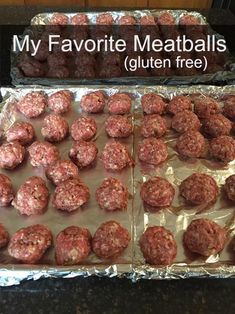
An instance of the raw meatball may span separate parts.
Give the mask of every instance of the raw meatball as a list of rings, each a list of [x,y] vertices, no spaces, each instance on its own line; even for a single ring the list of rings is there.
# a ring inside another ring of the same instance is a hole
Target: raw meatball
[[[112,115],[106,120],[105,125],[105,129],[107,133],[110,137],[117,138],[125,138],[129,136],[132,132],[132,124],[128,117],[120,115]]]
[[[221,109],[219,103],[214,99],[208,96],[204,96],[202,95],[194,99],[194,110],[196,115],[200,118],[207,118],[211,115],[213,114],[217,114],[221,112]]]
[[[85,53],[78,53],[80,54],[76,55],[75,60],[75,64],[76,64],[78,68],[91,66],[95,66],[96,65],[96,61],[95,57],[91,54],[87,52],[83,52]]]
[[[224,105],[223,111],[225,115],[229,118],[234,120],[235,118],[235,95],[231,95],[225,100]]]
[[[33,127],[32,124],[31,124],[27,122],[16,122],[7,130],[6,135],[6,140],[9,142],[16,141],[20,143],[21,145],[25,145],[30,144],[35,136],[35,132]]]
[[[100,69],[98,73],[98,77],[103,78],[107,78],[120,77],[122,75],[122,71],[120,67],[116,65],[109,65],[101,64],[100,67]]]
[[[218,253],[224,248],[226,240],[226,232],[223,228],[213,221],[208,219],[197,219],[192,221],[185,232],[183,236],[183,241],[185,245],[190,251],[201,255],[207,257]]]
[[[59,160],[49,166],[48,167],[46,170],[46,175],[49,180],[55,185],[57,185],[69,179],[76,178],[79,176],[78,168],[77,167],[74,163],[69,160]]]
[[[179,154],[183,157],[193,158],[197,158],[202,157],[203,153],[204,153],[206,148],[206,144],[205,140],[203,136],[200,132],[196,131],[190,131],[183,133],[178,139],[176,145],[176,149]]]
[[[229,199],[233,201],[235,201],[235,175],[232,175],[228,177],[225,182],[224,189],[226,194],[228,198]]]
[[[181,111],[174,115],[174,116],[172,120],[172,125],[171,125],[173,129],[180,133],[183,133],[189,131],[197,131],[200,129],[201,125],[200,121],[197,116],[197,115],[190,111]]]
[[[18,110],[27,117],[30,118],[35,118],[39,116],[43,113],[44,113],[47,106],[47,99],[45,94],[44,93],[35,91],[36,92],[31,92],[26,94],[23,98],[20,99],[16,105]]]
[[[154,114],[150,115],[146,115],[143,120],[141,128],[141,135],[146,138],[151,137],[155,137],[157,138],[161,137],[166,134],[167,129],[167,125],[166,120],[159,115],[157,114]]]
[[[35,59],[26,55],[25,55],[19,63],[18,66],[21,71],[22,71],[24,76],[27,77],[43,77],[45,74],[45,69],[44,64],[43,64]]]
[[[81,25],[85,26],[89,24],[89,20],[86,14],[82,13],[80,13],[75,15],[74,15],[71,20],[71,24],[74,25]]]
[[[156,26],[156,22],[154,16],[152,15],[145,15],[141,17],[140,20],[140,25],[145,26]]]
[[[0,207],[2,207],[9,206],[14,197],[14,193],[12,183],[10,179],[5,175],[0,173]],[[1,239],[0,242],[1,243]],[[0,246],[1,248],[1,245]]]
[[[83,66],[78,68],[77,68],[74,74],[76,78],[85,79],[95,78],[96,76],[95,70],[93,66]]]
[[[70,73],[69,72],[68,68],[64,66],[54,66],[56,67],[49,68],[48,72],[47,72],[46,76],[50,78],[56,78],[60,79],[64,78],[68,78]]]
[[[151,227],[148,227],[142,235],[139,242],[140,248],[147,263],[154,265],[171,265],[176,256],[177,252],[177,245],[173,235],[170,231],[160,226],[155,226]]]
[[[25,148],[17,142],[12,142],[8,143],[5,143],[0,146],[0,168],[7,169],[13,169],[23,162],[25,155]]]
[[[9,240],[9,235],[8,233],[2,224],[0,224],[0,249],[4,247],[8,244]]]
[[[235,141],[232,137],[226,136],[220,136],[218,137],[213,139],[210,143],[210,147],[209,147],[211,155],[216,159],[217,159],[223,162],[229,162],[234,160],[235,158]]]
[[[109,211],[124,210],[127,208],[128,198],[128,191],[126,187],[122,184],[122,182],[117,179],[113,178],[106,178],[102,183],[100,187],[96,190],[96,199],[101,209],[107,210]]]
[[[50,109],[51,110],[58,114],[62,114],[67,112],[71,109],[71,105],[73,100],[73,96],[71,92],[67,90],[60,90],[50,95],[48,99],[48,106]]]
[[[123,16],[119,19],[118,24],[121,25],[136,25],[137,23],[137,22],[134,16],[129,16],[125,15],[127,16]]]
[[[130,113],[132,104],[132,100],[130,96],[127,94],[121,93],[117,93],[109,97],[107,105],[109,113],[119,115],[126,114]]]
[[[112,25],[114,22],[112,15],[108,13],[102,13],[98,15],[96,19],[96,24],[99,25]]]
[[[86,167],[93,164],[97,156],[98,151],[96,146],[94,142],[88,142],[81,140],[73,143],[72,147],[69,152],[69,156],[78,167],[81,168]]]
[[[216,137],[224,135],[229,135],[232,128],[232,123],[226,118],[221,114],[216,114],[209,116],[206,120],[204,124],[204,130],[205,132],[213,137]]]
[[[78,179],[74,178],[75,179],[69,179],[61,183],[56,187],[55,192],[53,199],[53,206],[57,209],[59,209],[63,211],[71,212],[76,210],[86,203],[87,203],[90,197],[89,189]]]
[[[154,93],[150,93],[142,96],[141,100],[141,104],[144,112],[147,114],[155,114],[153,113],[159,114],[163,114],[165,110],[166,106],[166,104],[161,96]]]
[[[56,238],[55,249],[55,253],[56,261],[58,265],[75,265],[80,263],[86,260],[91,251],[91,235],[88,229],[75,226],[71,226],[66,228],[59,233]]]
[[[175,18],[174,18],[172,14],[166,11],[167,12],[162,13],[159,17],[158,20],[158,24],[161,25],[169,25],[171,26],[176,24]]]
[[[49,55],[47,59],[48,67],[52,69],[57,70],[57,67],[66,66],[67,66],[68,62],[68,60],[64,52],[62,52],[56,51],[58,52],[53,52],[53,53]]]
[[[43,214],[45,211],[47,207],[49,200],[49,191],[44,180],[43,179],[39,177],[33,176],[26,180],[20,187],[12,203],[12,204],[15,208],[19,210],[20,214],[25,215],[32,215]]]
[[[156,176],[144,182],[141,188],[140,195],[143,201],[147,204],[154,207],[163,207],[170,206],[172,203],[175,194],[175,190],[171,183],[169,183],[166,179],[159,177]]]
[[[217,198],[219,191],[216,181],[210,176],[206,174],[202,173],[194,173],[183,181],[180,185],[180,193],[186,200],[188,202],[194,205],[210,204],[215,202]]]
[[[182,16],[179,20],[179,24],[182,25],[192,26],[195,25],[199,25],[201,24],[198,18],[193,15],[189,14],[186,14]]]
[[[51,232],[47,227],[43,225],[38,224],[34,225],[28,227],[22,228],[15,233],[11,239],[8,247],[8,251],[9,255],[21,262],[28,264],[34,264],[40,261],[43,256],[47,250],[52,244],[52,236]]]
[[[105,169],[108,170],[115,171],[119,171],[123,169],[128,166],[133,166],[134,162],[126,146],[118,142],[114,141],[106,144],[102,153],[101,159],[103,162]]]
[[[80,104],[81,108],[86,112],[91,113],[95,113],[102,112],[105,106],[105,102],[106,102],[105,96],[102,91],[95,91],[97,92],[92,92],[82,96]]]
[[[68,134],[69,130],[69,126],[67,122],[64,118],[57,114],[51,114],[47,116],[43,120],[41,132],[44,139],[50,142],[59,142],[63,140]]]
[[[168,112],[174,115],[180,112],[187,110],[191,111],[192,109],[192,103],[190,97],[181,95],[179,96],[175,96],[169,103],[167,109]]]
[[[54,13],[51,18],[50,20],[50,24],[53,25],[61,25],[63,26],[68,24],[69,20],[69,19],[65,14],[59,13]]]
[[[138,154],[139,159],[143,162],[150,164],[157,165],[166,160],[168,156],[167,147],[163,140],[154,138],[147,138],[142,141],[139,145]]]
[[[93,119],[89,117],[80,117],[74,121],[71,127],[71,134],[72,138],[76,141],[82,140],[87,141],[91,140],[96,134],[97,130],[97,125],[94,119]]]
[[[125,229],[122,225],[115,221],[109,221],[102,224],[96,231],[92,240],[92,249],[96,255],[100,258],[105,259],[112,259],[116,258],[122,254],[127,247],[129,243],[131,238],[129,233],[127,229]]]
[[[46,167],[50,165],[55,163],[59,158],[59,152],[56,146],[53,145],[45,141],[36,141],[29,147],[28,151],[29,151],[31,165],[35,167],[41,166]]]

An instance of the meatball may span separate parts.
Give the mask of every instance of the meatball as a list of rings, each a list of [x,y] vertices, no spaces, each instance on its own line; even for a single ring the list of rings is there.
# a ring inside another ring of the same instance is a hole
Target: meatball
[[[96,61],[95,57],[91,54],[87,52],[82,52],[84,53],[78,53],[80,54],[76,55],[75,59],[75,63],[78,68],[84,67],[85,68],[90,66],[94,66],[96,65]]]
[[[180,133],[183,133],[189,131],[197,131],[200,129],[201,125],[200,121],[197,116],[197,115],[190,111],[181,111],[174,115],[174,116],[172,120],[172,125],[171,125],[173,129]]]
[[[63,26],[68,24],[69,20],[69,19],[65,14],[59,13],[54,13],[51,18],[50,20],[50,24],[53,25],[59,25]]]
[[[148,205],[155,207],[163,207],[170,206],[172,203],[175,194],[175,190],[171,183],[169,183],[166,179],[159,177],[154,177],[144,182],[141,188],[140,195],[142,200]]]
[[[109,211],[124,210],[127,208],[128,198],[128,191],[126,187],[122,184],[122,182],[117,179],[113,178],[106,178],[102,183],[100,187],[96,190],[96,199],[101,209],[107,210]]]
[[[71,212],[76,210],[86,203],[87,203],[90,197],[89,189],[78,179],[76,178],[72,178],[74,179],[69,179],[63,182],[62,182],[56,187],[53,199],[53,206],[57,209],[59,209],[63,211]]]
[[[71,226],[66,228],[59,233],[56,238],[55,247],[55,253],[56,261],[58,265],[75,265],[80,263],[86,260],[91,251],[91,235],[88,229],[75,226]]]
[[[199,219],[193,220],[187,228],[183,236],[183,240],[184,244],[191,252],[199,254],[206,257],[219,253],[223,249],[225,245],[226,239],[226,231],[219,225],[213,221],[208,219],[203,219]]]
[[[145,15],[141,17],[140,20],[140,25],[145,26],[155,26],[156,28],[156,23],[155,19],[153,15]]]
[[[96,24],[99,25],[112,25],[114,22],[114,20],[111,14],[107,13],[102,13],[98,15],[96,19]]]
[[[179,189],[180,191],[180,195],[184,197],[186,201],[193,205],[195,205],[210,204],[215,202],[217,198],[219,191],[216,181],[210,176],[206,174],[202,173],[194,173],[183,181],[182,182]]]
[[[7,231],[1,223],[0,225],[0,249],[4,247],[8,244],[9,240],[9,235]]]
[[[92,165],[94,162],[97,156],[98,151],[96,146],[94,142],[88,142],[81,140],[73,143],[72,147],[69,152],[69,156],[76,165],[80,168],[86,167]]]
[[[79,174],[77,166],[72,162],[69,160],[59,160],[54,163],[48,166],[48,168],[46,170],[46,177],[55,185],[57,185],[69,179],[76,178],[78,178]]]
[[[162,13],[158,18],[158,24],[161,25],[167,25],[171,26],[176,24],[176,23],[175,19],[171,13],[166,11],[167,12]]]
[[[30,118],[35,118],[39,116],[43,113],[44,113],[47,106],[47,99],[45,94],[44,93],[35,91],[36,92],[32,92],[28,93],[22,98],[18,101],[16,105],[18,110],[27,117]]]
[[[34,264],[40,261],[43,256],[47,250],[52,244],[52,235],[50,230],[44,225],[37,224],[28,227],[22,228],[15,233],[12,237],[9,244],[8,248],[8,252],[10,256],[21,262],[28,264]]]
[[[59,158],[59,152],[56,146],[52,145],[52,144],[45,141],[36,141],[29,147],[28,151],[29,151],[31,165],[35,167],[41,166],[46,167],[50,165],[55,163]]]
[[[68,68],[65,66],[55,66],[57,65],[54,66],[49,68],[48,73],[47,71],[46,77],[53,78],[61,79],[66,78],[68,78],[70,74]]]
[[[214,99],[208,96],[204,96],[202,95],[194,99],[194,110],[196,114],[199,118],[207,118],[211,115],[213,114],[217,114],[221,112],[221,109],[219,103]]]
[[[14,196],[13,186],[11,180],[5,175],[0,173],[0,207],[10,206],[8,205],[10,205],[12,200],[13,200]]]
[[[183,15],[181,18],[180,16],[179,23],[181,25],[186,25],[188,26],[199,25],[201,24],[198,18],[193,15],[189,14],[187,14]]]
[[[43,64],[35,59],[28,56],[23,58],[18,65],[18,66],[23,73],[24,76],[27,77],[44,77],[45,73],[45,69],[44,64]]]
[[[76,14],[72,17],[71,22],[71,24],[74,25],[85,26],[89,24],[89,20],[87,15],[83,13],[78,13],[80,14]]]
[[[60,90],[50,95],[48,99],[48,108],[57,114],[62,114],[67,112],[71,109],[71,105],[73,100],[73,96],[71,92],[67,90]]]
[[[235,158],[235,141],[232,137],[226,136],[220,136],[218,137],[213,139],[210,143],[209,149],[211,154],[214,158],[226,163],[227,163],[234,160]]]
[[[117,171],[119,171],[123,169],[128,166],[133,166],[134,162],[126,146],[118,142],[114,141],[106,144],[102,153],[101,158],[102,161],[106,170]]]
[[[91,140],[96,134],[97,130],[97,125],[94,119],[87,117],[80,117],[74,121],[71,127],[71,134],[72,138],[76,141],[82,140],[87,141]]]
[[[149,114],[160,114],[160,115],[164,113],[166,107],[166,103],[165,102],[161,96],[154,93],[150,93],[143,95],[141,99],[141,103],[144,113]]]
[[[21,145],[25,145],[30,144],[33,140],[35,136],[35,132],[33,127],[31,123],[25,122],[17,121],[19,122],[16,122],[7,130],[6,135],[6,140],[9,142],[16,141],[20,143]]]
[[[92,66],[86,65],[88,66],[82,66],[76,69],[75,73],[74,74],[75,77],[81,79],[91,79],[96,77],[96,75],[94,67]]]
[[[224,135],[229,135],[232,128],[232,123],[226,118],[221,114],[216,114],[209,116],[206,120],[204,124],[204,129],[205,133],[206,133],[212,136],[212,137],[216,137]]]
[[[167,109],[168,112],[174,115],[180,112],[187,110],[191,111],[192,109],[192,103],[190,97],[181,95],[179,96],[175,96],[169,103]]]
[[[116,65],[111,65],[105,66],[107,65],[103,64],[99,66],[101,67],[100,68],[98,73],[98,77],[103,78],[109,78],[120,77],[122,75],[122,71],[120,67]]]
[[[139,242],[140,248],[147,263],[154,265],[171,265],[176,256],[177,252],[177,245],[173,235],[170,231],[160,226],[155,226],[151,227],[148,227],[142,235]]]
[[[102,112],[105,106],[105,102],[106,102],[105,96],[102,91],[95,91],[82,96],[81,100],[80,105],[83,111],[90,113],[97,113]]]
[[[167,159],[168,156],[167,147],[163,140],[154,138],[147,138],[140,142],[138,152],[138,157],[140,161],[150,164],[157,165],[163,162]]]
[[[49,51],[48,47],[48,43],[44,41],[41,41],[37,51],[35,55],[34,54],[34,59],[38,60],[39,61],[44,62],[48,57],[50,52]],[[30,46],[30,52],[33,53],[34,53],[34,50],[32,46]]]
[[[33,215],[42,214],[44,213],[47,207],[49,200],[49,191],[44,180],[43,179],[39,177],[34,176],[29,178],[22,184],[17,192],[12,204],[15,208],[19,210],[20,214],[30,216],[28,215]]]
[[[132,123],[128,118],[128,117],[120,115],[112,115],[106,120],[105,125],[105,129],[107,133],[110,137],[117,138],[124,138],[129,137],[132,132]]]
[[[5,143],[0,146],[0,168],[7,169],[13,169],[15,168],[23,162],[25,155],[25,148],[17,142],[11,142],[9,143]]]
[[[123,16],[119,19],[118,24],[121,25],[136,25],[137,23],[137,22],[134,16],[129,16],[125,15],[127,16]]]
[[[50,142],[59,142],[63,140],[68,134],[69,130],[69,126],[67,122],[64,118],[57,114],[51,114],[47,116],[43,120],[41,132],[44,139]]]
[[[126,114],[130,113],[132,105],[132,101],[131,97],[127,94],[121,93],[117,93],[109,97],[107,105],[109,113],[119,115]]]
[[[183,133],[178,139],[176,145],[176,149],[179,154],[183,157],[192,158],[197,158],[202,157],[203,153],[204,153],[206,148],[206,144],[205,139],[201,133],[197,131],[190,131]]]
[[[224,189],[225,192],[229,200],[234,201],[235,201],[235,175],[232,175],[228,177],[225,182]]]
[[[96,231],[92,240],[92,249],[96,255],[100,258],[105,259],[112,259],[116,258],[122,254],[127,247],[129,243],[131,238],[129,233],[127,229],[125,229],[122,225],[115,221],[109,221],[102,224]]]
[[[153,114],[151,115],[146,115],[143,120],[141,127],[141,135],[146,138],[150,137],[154,137],[158,138],[164,136],[167,130],[167,125],[166,120],[159,115],[157,114]]]
[[[234,120],[235,118],[235,95],[231,95],[225,100],[224,105],[223,111],[225,115],[229,118]]]

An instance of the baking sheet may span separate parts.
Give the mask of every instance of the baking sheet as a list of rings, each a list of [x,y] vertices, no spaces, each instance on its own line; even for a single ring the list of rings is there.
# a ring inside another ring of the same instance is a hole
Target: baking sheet
[[[160,175],[167,178],[176,188],[183,179],[198,170],[211,174],[221,187],[227,177],[235,172],[235,160],[225,167],[218,163],[201,159],[193,163],[181,162],[173,149],[176,138],[175,133],[169,131],[165,138],[169,148],[169,158],[163,165],[156,168],[141,165],[136,156],[137,145],[140,139],[139,128],[142,115],[140,100],[142,95],[149,92],[155,92],[170,100],[174,95],[200,93],[219,98],[227,94],[235,94],[235,86],[220,87],[200,86],[184,87],[158,86],[154,87],[134,86],[96,86],[92,87],[82,86],[59,86],[55,88],[38,87],[16,88],[2,88],[1,93],[4,98],[2,104],[2,112],[0,116],[0,123],[2,135],[9,126],[18,118],[24,118],[14,109],[14,101],[30,91],[37,90],[43,90],[49,95],[58,90],[66,88],[74,93],[75,99],[72,112],[65,116],[70,123],[80,114],[79,101],[83,94],[97,90],[103,90],[108,96],[117,92],[127,92],[133,97],[132,115],[135,128],[134,136],[122,141],[128,145],[129,149],[135,157],[136,165],[134,169],[130,168],[118,173],[109,173],[104,170],[99,159],[94,169],[80,170],[80,176],[91,190],[91,200],[84,208],[84,210],[69,214],[62,213],[53,209],[50,203],[48,210],[44,215],[27,217],[20,216],[13,207],[0,209],[0,220],[6,227],[11,235],[20,228],[36,223],[43,223],[51,229],[54,236],[61,230],[70,225],[86,226],[93,233],[102,222],[113,219],[118,221],[126,227],[131,234],[131,242],[125,252],[115,263],[102,263],[93,253],[89,256],[86,265],[69,266],[65,267],[56,266],[54,260],[54,251],[52,247],[41,261],[40,265],[26,265],[18,264],[8,256],[6,249],[0,251],[0,285],[5,286],[19,283],[23,280],[36,279],[43,277],[56,277],[65,278],[94,275],[111,277],[116,276],[129,278],[134,281],[141,278],[152,279],[170,279],[196,277],[215,277],[224,278],[235,276],[235,257],[229,249],[229,242],[220,255],[212,256],[205,260],[191,259],[185,254],[182,244],[182,233],[193,218],[199,217],[210,218],[227,228],[230,238],[234,235],[235,219],[234,205],[230,204],[220,195],[216,204],[208,209],[197,213],[195,208],[186,207],[182,199],[178,199],[176,194],[172,207],[153,214],[145,212],[139,194],[140,186],[149,176]],[[170,229],[176,237],[178,248],[178,253],[174,264],[167,267],[156,267],[150,266],[145,263],[139,248],[138,241],[141,234],[147,227],[155,224],[164,226]],[[126,184],[131,195],[126,212],[107,213],[99,209],[94,198],[94,192],[105,176],[115,176]],[[27,162],[16,171],[1,171],[11,177],[16,190],[31,174],[43,176],[43,172],[32,167]],[[95,140],[100,153],[108,138],[105,133],[103,123],[107,116],[106,112],[102,114],[92,115],[98,123],[98,132]],[[69,139],[58,145],[62,156],[67,157],[68,149],[71,145],[71,140]],[[42,117],[33,120],[38,138],[41,138],[40,129]],[[53,187],[48,182],[48,186],[52,192]]]

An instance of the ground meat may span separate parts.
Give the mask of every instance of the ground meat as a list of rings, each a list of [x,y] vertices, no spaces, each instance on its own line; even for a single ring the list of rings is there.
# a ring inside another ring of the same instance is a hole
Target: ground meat
[[[200,132],[196,131],[190,131],[183,133],[178,139],[176,145],[176,149],[179,154],[183,157],[192,158],[197,158],[202,157],[204,153],[206,148],[206,144],[205,140],[203,136]]]
[[[217,114],[221,112],[221,109],[219,103],[214,99],[208,96],[201,95],[201,96],[196,97],[194,100],[194,110],[196,114],[199,118],[207,118],[211,115],[213,114]]]
[[[29,264],[34,264],[40,261],[43,256],[48,248],[52,245],[52,236],[51,232],[47,227],[43,225],[38,224],[34,225],[28,227],[22,228],[13,235],[11,239],[8,247],[8,251],[9,255],[21,262]]]
[[[17,142],[12,142],[8,143],[5,143],[0,146],[0,168],[7,169],[13,169],[15,168],[23,162],[25,155],[25,149],[22,145]]]
[[[210,204],[215,202],[217,198],[219,191],[216,181],[210,176],[206,174],[202,173],[194,173],[183,181],[180,185],[180,193],[186,200],[188,202],[194,205]]]
[[[192,103],[190,97],[181,95],[179,96],[177,96],[173,97],[173,98],[168,105],[167,110],[170,113],[174,115],[180,112],[187,110],[192,110]]]
[[[86,260],[91,251],[91,235],[88,229],[75,226],[71,226],[66,228],[59,233],[56,238],[55,247],[55,255],[56,261],[58,265],[76,265]]]
[[[8,233],[2,224],[0,224],[0,249],[4,247],[8,244],[9,240],[9,235]]]
[[[167,147],[163,140],[154,138],[147,138],[142,141],[139,145],[138,154],[140,161],[150,164],[157,165],[163,162],[167,159],[168,156]]]
[[[74,15],[71,20],[71,24],[74,25],[81,25],[85,26],[89,24],[89,20],[87,15],[83,13],[79,13],[79,14]]]
[[[127,16],[123,16],[119,19],[118,24],[121,25],[136,25],[137,23],[137,22],[134,16],[129,16],[125,15]]]
[[[86,112],[91,113],[95,113],[102,112],[105,106],[105,103],[106,101],[104,93],[101,91],[95,91],[82,96],[80,103],[81,108]]]
[[[35,59],[42,62],[46,60],[49,55],[48,43],[44,42],[46,41],[41,41],[38,49],[35,55],[34,54],[34,59]],[[32,46],[30,48],[30,52],[32,53],[34,52]]]
[[[231,95],[225,100],[224,105],[223,111],[225,115],[229,118],[233,119],[234,121],[235,117],[235,95]]]
[[[224,135],[229,135],[231,131],[232,127],[232,123],[226,118],[221,114],[215,114],[210,116],[206,119],[206,120],[204,124],[204,132],[212,136],[212,137],[216,137]]]
[[[19,62],[18,66],[26,77],[44,77],[45,73],[45,68],[44,64],[35,59],[28,56],[26,56]]]
[[[87,203],[90,197],[89,189],[80,180],[76,178],[72,178],[74,179],[69,179],[63,182],[62,182],[56,187],[53,199],[53,206],[57,209],[59,209],[63,211],[71,212],[76,210],[86,203]]]
[[[74,74],[76,78],[85,79],[89,79],[94,78],[96,77],[96,73],[94,67],[92,66],[83,66],[78,68],[77,68]]]
[[[49,69],[46,76],[50,78],[56,78],[60,79],[64,78],[68,78],[70,73],[69,72],[68,68],[64,66],[59,66],[50,68]]]
[[[109,97],[107,105],[109,113],[114,114],[126,114],[130,113],[132,104],[132,100],[130,96],[127,94],[121,93],[117,93]]]
[[[140,25],[144,26],[148,25],[146,26],[156,26],[156,22],[154,16],[152,15],[145,15],[141,17],[140,20]]]
[[[151,227],[148,227],[142,235],[139,242],[140,248],[147,263],[154,265],[171,265],[176,256],[177,252],[177,245],[173,235],[170,231],[160,226],[155,226]]]
[[[66,56],[64,52],[53,52],[48,56],[47,61],[49,68],[52,68],[60,66],[67,66],[68,61]]]
[[[23,98],[20,99],[16,105],[18,110],[27,117],[30,118],[35,118],[39,116],[43,113],[44,113],[47,106],[47,100],[46,96],[43,92],[39,92],[35,91],[36,92],[31,92],[26,94]]]
[[[22,184],[17,192],[12,204],[15,208],[19,210],[20,214],[25,215],[34,215],[43,214],[46,210],[49,200],[49,191],[44,180],[39,177],[34,176],[29,178]]]
[[[73,100],[73,95],[70,91],[66,90],[60,90],[50,95],[48,99],[48,105],[49,109],[58,114],[62,114],[67,112],[71,109],[71,105]]]
[[[2,207],[9,206],[14,197],[13,185],[12,184],[11,180],[5,175],[0,173],[0,207]]]
[[[171,125],[173,129],[180,133],[183,133],[189,131],[199,131],[199,130],[201,126],[200,120],[198,119],[197,115],[190,111],[181,111],[174,115],[174,116],[172,120],[172,124]]]
[[[162,13],[158,18],[158,21],[157,21],[159,25],[175,25],[176,23],[175,19],[172,14],[166,11],[167,12]]]
[[[29,147],[28,151],[29,151],[31,165],[35,167],[41,166],[46,167],[50,165],[55,163],[59,158],[59,152],[56,146],[53,145],[45,141],[36,141]]]
[[[163,114],[165,110],[166,106],[166,104],[162,97],[161,96],[154,93],[150,93],[142,96],[141,100],[141,104],[144,112],[147,114]]]
[[[212,156],[213,157],[223,162],[229,162],[234,160],[235,158],[235,141],[232,137],[226,136],[220,136],[218,137],[213,139],[210,143],[209,149]]]
[[[99,25],[112,25],[114,22],[114,20],[111,14],[107,13],[102,13],[98,15],[96,19],[96,24]]]
[[[89,142],[82,140],[80,140],[73,143],[72,147],[69,152],[69,156],[72,160],[79,168],[83,168],[89,166],[90,166],[94,163],[97,156],[98,150],[94,142]]]
[[[198,18],[194,16],[189,14],[186,14],[182,16],[179,20],[179,24],[182,25],[199,25],[201,24]]]
[[[150,179],[143,183],[141,187],[140,195],[143,201],[148,205],[155,207],[163,207],[170,206],[172,203],[175,194],[175,190],[171,183],[170,183],[165,179],[157,176]]]
[[[185,232],[183,236],[183,240],[184,244],[190,251],[201,255],[207,257],[211,255],[214,255],[220,252],[224,248],[226,240],[226,232],[224,228],[223,228],[213,221],[208,219],[204,219],[200,218],[202,219],[197,219],[192,221]]]
[[[17,121],[7,130],[6,135],[6,140],[9,142],[16,141],[20,143],[21,145],[25,145],[30,144],[33,140],[35,136],[35,132],[33,127],[32,124],[31,124],[27,122]]]
[[[77,55],[76,55],[75,59],[75,63],[78,68],[83,67],[85,67],[92,66],[92,67],[96,65],[96,61],[95,57],[91,54],[87,52],[83,52],[85,53],[80,53]]]
[[[127,229],[125,229],[122,225],[115,221],[107,221],[100,226],[96,231],[92,240],[92,249],[96,255],[100,258],[105,259],[112,259],[116,258],[122,254],[127,247],[129,243],[131,238],[129,233]]]
[[[74,121],[71,127],[71,134],[72,138],[76,141],[82,140],[87,141],[91,140],[96,134],[97,130],[97,125],[94,119],[87,117],[84,116],[79,118]]]
[[[69,20],[68,16],[64,15],[66,14],[58,13],[54,13],[51,18],[50,20],[50,24],[53,25],[61,25],[63,26],[68,24]]]
[[[105,123],[105,129],[107,133],[110,137],[117,138],[124,138],[129,137],[132,132],[133,126],[132,128],[132,123],[128,117],[120,115],[113,115],[109,117],[108,118]]]
[[[104,63],[105,64],[100,64],[100,68],[98,73],[98,77],[103,78],[109,78],[120,77],[122,75],[122,71],[120,67],[116,65],[108,65],[108,66]]]
[[[69,131],[69,127],[68,122],[64,118],[57,114],[50,114],[44,118],[42,125],[41,133],[45,140],[49,141],[50,142],[59,142],[61,141],[68,135]]]
[[[146,138],[150,137],[154,137],[158,138],[164,136],[167,130],[167,125],[166,120],[159,115],[157,114],[153,114],[151,115],[146,115],[143,120],[142,122],[141,129],[141,135]]]
[[[225,182],[224,189],[224,190],[226,194],[228,199],[232,201],[235,201],[235,175],[232,175],[228,177]]]
[[[59,160],[49,166],[46,170],[46,175],[49,180],[55,185],[57,185],[69,179],[76,178],[78,178],[79,174],[77,166],[72,162],[69,160]]]
[[[133,166],[134,162],[126,146],[118,142],[114,141],[110,142],[108,142],[105,146],[101,156],[101,159],[103,163],[106,170],[117,171],[119,171],[123,169],[128,166]]]
[[[113,178],[106,178],[102,183],[98,189],[96,191],[96,198],[98,205],[99,203],[100,208],[109,211],[124,210],[127,208],[128,200],[128,191],[126,187],[122,184],[122,182],[117,179]]]

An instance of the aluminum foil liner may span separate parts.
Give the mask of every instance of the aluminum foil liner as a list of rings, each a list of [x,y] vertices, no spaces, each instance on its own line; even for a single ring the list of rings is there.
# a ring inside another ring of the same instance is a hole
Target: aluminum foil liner
[[[159,167],[148,167],[140,164],[136,155],[137,147],[140,140],[140,123],[143,116],[140,101],[142,95],[149,92],[155,92],[168,99],[181,94],[207,94],[219,99],[223,96],[229,94],[235,94],[235,86],[219,87],[198,85],[200,86],[184,87],[158,86],[154,87],[136,86],[89,86],[59,86],[55,88],[32,86],[13,89],[9,88],[1,88],[3,99],[1,106],[0,122],[1,138],[16,119],[26,120],[16,109],[15,102],[29,91],[42,90],[49,95],[58,90],[65,88],[73,92],[75,98],[72,111],[65,116],[70,124],[81,112],[79,102],[83,94],[97,90],[102,90],[109,96],[117,92],[129,93],[133,100],[131,117],[134,124],[134,134],[127,139],[122,140],[128,147],[135,159],[136,164],[134,168],[125,169],[119,173],[110,173],[105,171],[99,157],[94,168],[80,171],[81,178],[89,188],[91,193],[91,199],[84,209],[68,214],[55,210],[50,203],[47,211],[44,215],[26,217],[18,214],[17,210],[12,207],[0,209],[0,219],[11,235],[20,228],[37,223],[45,224],[51,229],[54,236],[61,230],[70,225],[77,225],[86,227],[93,233],[103,221],[116,220],[126,227],[131,235],[131,242],[123,255],[113,262],[102,262],[92,253],[84,265],[69,266],[63,267],[55,265],[54,248],[49,249],[39,265],[25,265],[17,263],[13,258],[9,257],[6,249],[0,250],[0,285],[4,286],[18,284],[24,280],[52,277],[61,278],[69,278],[79,276],[87,277],[93,275],[111,277],[115,276],[128,278],[135,281],[141,278],[150,279],[174,279],[194,277],[207,277],[226,278],[235,276],[234,256],[231,252],[228,241],[225,248],[220,254],[204,259],[193,260],[185,254],[182,243],[182,234],[192,219],[202,217],[212,219],[227,229],[230,239],[234,234],[235,220],[234,205],[227,202],[221,194],[216,204],[206,209],[186,206],[182,199],[178,197],[178,186],[182,180],[194,172],[201,171],[212,175],[221,187],[228,176],[235,172],[235,161],[223,167],[218,162],[202,159],[198,159],[194,162],[181,161],[174,150],[176,135],[170,129],[164,139],[168,143],[169,159]],[[140,236],[147,227],[154,225],[161,225],[171,230],[175,235],[178,247],[178,252],[174,264],[168,267],[149,266],[145,263],[138,244]],[[177,192],[172,206],[156,213],[145,212],[139,194],[141,185],[149,176],[159,175],[168,179],[175,187]],[[98,208],[94,195],[96,189],[106,176],[115,176],[125,183],[128,188],[130,195],[127,211],[121,212],[108,213]],[[10,171],[2,171],[12,179],[15,190],[31,175],[38,175],[45,178],[43,171],[32,167],[29,162],[25,163],[16,170]],[[107,111],[103,113],[93,115],[98,125],[98,132],[95,140],[100,154],[106,142],[110,140],[107,136],[104,129],[104,122],[107,117]],[[70,138],[57,145],[63,158],[67,158],[68,150],[71,145],[71,139]],[[43,117],[32,120],[36,130],[37,138],[41,138],[40,130]],[[48,187],[53,194],[54,187],[47,181]]]

